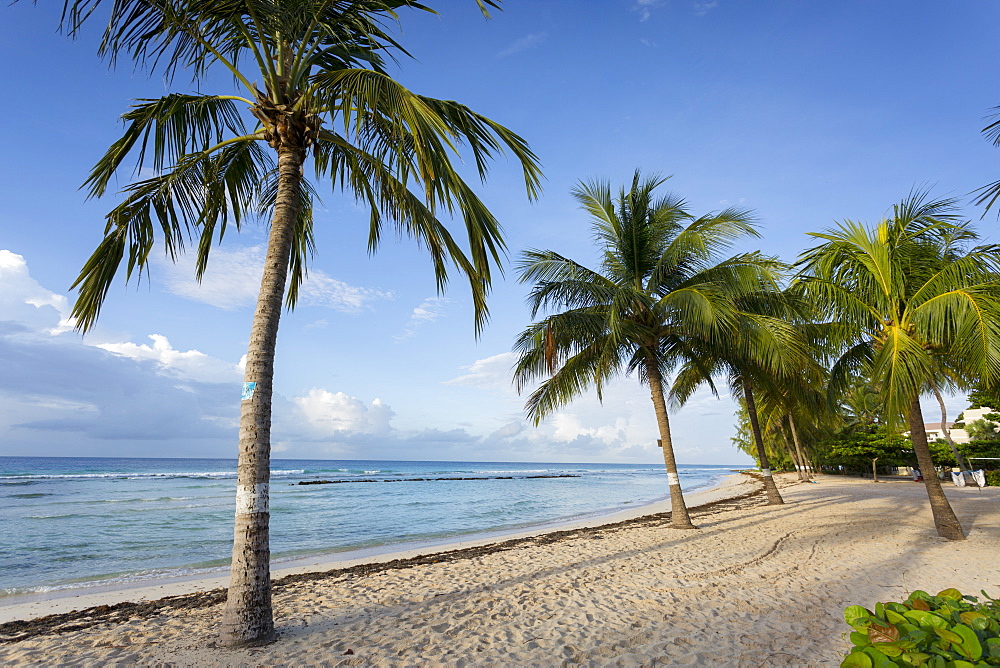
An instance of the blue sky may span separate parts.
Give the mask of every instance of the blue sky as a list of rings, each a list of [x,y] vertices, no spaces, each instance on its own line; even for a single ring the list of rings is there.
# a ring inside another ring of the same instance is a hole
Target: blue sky
[[[970,219],[981,217],[968,193],[1000,177],[1000,153],[979,134],[992,107],[1000,104],[995,38],[1000,8],[987,1],[757,2],[674,0],[510,1],[487,22],[469,0],[436,3],[440,16],[403,13],[401,39],[417,60],[402,62],[396,78],[416,92],[463,102],[523,135],[540,157],[546,177],[542,199],[528,202],[515,164],[500,160],[480,192],[503,225],[513,260],[523,248],[550,248],[591,265],[597,264],[588,224],[568,192],[577,181],[599,177],[623,184],[636,168],[674,176],[666,185],[702,214],[734,203],[754,209],[763,237],[743,245],[791,259],[809,243],[805,234],[846,218],[875,221],[915,186],[959,199]],[[0,202],[0,455],[234,456],[241,373],[265,233],[253,225],[217,246],[204,284],[195,285],[189,258],[174,266],[158,256],[148,281],[113,287],[98,328],[84,339],[60,324],[73,297],[68,288],[98,241],[114,197],[87,202],[77,187],[120,130],[117,120],[134,98],[156,97],[189,85],[182,75],[170,87],[123,64],[113,72],[97,58],[94,31],[73,42],[57,32],[59,2],[0,7],[0,83],[7,94]],[[277,357],[274,445],[278,457],[563,461],[659,461],[649,393],[632,377],[613,383],[602,406],[593,395],[581,398],[536,428],[523,420],[520,399],[510,386],[511,343],[531,317],[511,271],[494,285],[491,324],[476,341],[468,292],[457,280],[439,297],[426,256],[410,242],[389,237],[374,257],[365,252],[366,217],[351,198],[324,187],[316,216],[319,248],[302,304],[282,320]],[[732,402],[705,393],[672,415],[678,460],[688,463],[748,463],[732,446]],[[229,92],[228,77],[205,81],[203,91]],[[997,240],[995,214],[979,223],[983,236]],[[953,415],[965,406],[960,396],[950,401]]]

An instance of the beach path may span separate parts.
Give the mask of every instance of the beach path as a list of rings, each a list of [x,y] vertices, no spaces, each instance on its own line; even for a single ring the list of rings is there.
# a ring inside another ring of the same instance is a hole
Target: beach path
[[[0,664],[121,663],[199,665],[588,665],[724,665],[729,666],[838,665],[847,648],[842,612],[845,605],[900,599],[916,588],[934,593],[949,586],[977,596],[981,589],[1000,597],[1000,488],[947,488],[947,493],[968,535],[968,541],[950,542],[936,537],[923,485],[900,481],[876,484],[868,480],[821,475],[819,485],[784,481],[785,506],[768,507],[759,496],[695,511],[696,531],[669,530],[662,519],[578,530],[556,541],[532,540],[482,555],[366,574],[345,574],[276,586],[274,600],[279,641],[265,647],[237,651],[213,647],[220,604],[185,610],[170,609],[113,623],[98,623],[0,645]]]

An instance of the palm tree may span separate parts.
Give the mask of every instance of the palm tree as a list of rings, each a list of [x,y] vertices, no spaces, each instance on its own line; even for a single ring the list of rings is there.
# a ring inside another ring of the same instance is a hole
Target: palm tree
[[[623,187],[613,199],[610,183],[598,180],[578,185],[572,193],[589,215],[601,255],[601,271],[592,270],[551,250],[531,250],[524,252],[519,268],[521,281],[534,283],[529,299],[533,318],[542,310],[565,309],[530,325],[518,338],[514,349],[520,354],[514,373],[519,391],[536,379],[549,376],[527,399],[527,414],[537,422],[594,384],[600,397],[606,381],[621,373],[635,373],[649,388],[656,416],[671,498],[671,527],[693,529],[680,487],[664,395],[664,378],[683,354],[689,338],[731,335],[735,296],[758,285],[765,270],[757,253],[741,254],[719,262],[719,254],[740,237],[755,234],[750,212],[735,208],[697,218],[688,212],[685,202],[673,195],[654,197],[654,190],[666,180],[655,175],[643,178],[637,170],[628,189]]]
[[[936,476],[928,445],[919,398],[939,386],[969,387],[976,378],[995,379],[1000,371],[1000,288],[995,273],[1000,264],[1000,248],[994,245],[967,247],[977,236],[968,224],[957,219],[953,200],[927,201],[926,195],[917,191],[893,207],[892,216],[871,227],[850,220],[814,236],[824,243],[801,254],[798,288],[842,325],[841,353],[831,370],[830,387],[835,396],[849,388],[854,373],[864,376],[878,396],[884,419],[891,427],[905,415],[913,446],[924,479],[938,534],[954,541],[965,537]]]
[[[740,397],[746,410],[752,436],[755,455],[762,471],[769,505],[780,505],[784,502],[773,478],[758,409],[759,397],[766,397],[778,421],[788,413],[784,406],[775,412],[773,405],[783,403],[782,392],[807,362],[804,343],[791,320],[793,315],[790,302],[774,282],[763,285],[763,289],[736,298],[738,336],[696,340],[690,347],[688,359],[679,372],[671,389],[671,400],[677,405],[683,405],[701,385],[708,384],[715,393],[714,377],[725,377],[733,397]]]
[[[522,163],[528,196],[536,196],[540,173],[535,156],[521,138],[502,126],[456,102],[425,97],[409,91],[385,73],[385,60],[406,53],[383,27],[397,20],[396,7],[427,8],[405,0],[124,0],[113,5],[101,52],[113,59],[122,52],[170,75],[184,69],[201,82],[217,68],[230,74],[238,90],[231,94],[174,93],[156,100],[139,100],[125,116],[126,131],[98,163],[86,183],[91,197],[102,197],[127,158],[155,173],[124,188],[124,200],[107,215],[105,236],[73,285],[80,290],[73,313],[82,332],[93,327],[108,290],[127,254],[127,276],[146,271],[158,227],[169,257],[174,260],[188,241],[197,241],[197,277],[203,276],[216,234],[220,240],[231,222],[237,229],[249,218],[269,219],[270,230],[262,281],[250,335],[240,425],[236,518],[230,585],[221,640],[230,645],[257,643],[274,637],[269,572],[269,464],[273,359],[283,298],[290,309],[295,303],[313,245],[313,179],[329,179],[335,188],[350,192],[370,210],[368,251],[376,249],[387,221],[429,249],[439,291],[449,279],[449,264],[468,278],[474,300],[476,333],[484,325],[492,265],[501,259],[505,249],[497,221],[451,163],[463,143],[471,153],[480,178],[485,179],[491,158],[508,149]],[[79,0],[66,10],[73,30],[92,12],[98,0]],[[467,252],[453,237],[438,215],[458,216],[465,224]]]
[[[974,202],[976,205],[985,204],[984,217],[1000,196],[1000,179],[980,188],[975,191],[978,195]],[[980,131],[993,143],[994,146],[1000,146],[1000,107],[995,107],[989,117],[994,120]]]

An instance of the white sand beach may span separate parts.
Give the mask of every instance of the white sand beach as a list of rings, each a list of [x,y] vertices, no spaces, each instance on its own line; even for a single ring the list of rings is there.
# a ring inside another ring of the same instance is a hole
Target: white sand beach
[[[761,495],[706,507],[694,513],[698,531],[669,530],[662,517],[597,528],[569,528],[555,541],[543,535],[470,554],[434,557],[408,566],[277,581],[273,598],[279,639],[266,647],[230,651],[213,645],[222,603],[180,597],[152,609],[97,609],[87,618],[49,618],[47,625],[0,624],[0,665],[132,664],[223,665],[520,665],[626,665],[838,665],[847,645],[841,613],[847,604],[899,599],[912,589],[938,590],[953,586],[966,593],[1000,595],[1000,488],[947,488],[947,493],[969,537],[952,543],[936,536],[922,485],[899,481],[876,484],[866,480],[821,475],[819,485],[783,480],[784,506],[765,506]],[[175,589],[94,594],[95,599],[26,602],[3,610],[3,619],[35,617],[77,607],[193,591],[211,583],[177,583]],[[758,484],[741,481],[691,497],[692,506],[743,493]]]

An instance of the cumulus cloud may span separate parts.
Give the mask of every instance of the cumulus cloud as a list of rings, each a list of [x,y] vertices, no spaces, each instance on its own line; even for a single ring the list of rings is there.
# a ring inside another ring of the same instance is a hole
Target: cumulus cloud
[[[130,342],[96,344],[97,347],[122,356],[140,360],[151,360],[157,363],[159,369],[171,375],[208,382],[238,382],[242,376],[243,363],[232,364],[209,356],[197,350],[180,351],[173,348],[166,336],[151,333],[148,338],[154,341],[152,345],[137,344]]]
[[[522,414],[523,402],[534,388],[528,386],[519,396],[511,384],[511,372],[518,355],[508,352],[487,357],[461,367],[464,373],[444,382],[493,396],[496,408],[510,407],[500,426],[484,438],[511,453],[543,461],[657,461],[661,455],[656,445],[659,433],[648,388],[633,377],[618,377],[606,383],[602,402],[593,389],[578,396],[574,400],[548,415],[536,426]],[[672,410],[670,416],[675,451],[682,462],[727,463],[744,459],[731,446],[735,403],[720,386],[721,398],[714,397],[708,387],[698,390],[683,408]]]
[[[183,255],[176,264],[165,260],[161,261],[168,291],[179,296],[229,310],[253,306],[259,292],[265,251],[264,245],[231,249],[218,248],[212,251],[207,271],[200,283],[195,279],[194,254]],[[313,270],[300,288],[299,304],[306,306],[321,306],[344,312],[358,312],[373,301],[393,298],[390,291],[354,286],[333,278],[321,271]]]
[[[342,392],[332,392],[319,388],[313,388],[304,396],[294,397],[292,401],[307,428],[305,436],[316,439],[329,438],[347,434],[385,434],[389,432],[391,419],[394,414],[391,408],[380,399],[376,398],[369,404]]]
[[[400,343],[413,337],[421,326],[435,321],[441,317],[445,306],[450,301],[446,298],[442,297],[429,297],[414,308],[406,325],[402,333],[393,337],[395,342]]]
[[[542,43],[547,39],[547,32],[540,32],[538,33],[532,33],[521,37],[513,42],[497,54],[498,57],[506,57],[532,48]]]
[[[71,330],[74,324],[70,316],[70,307],[67,297],[47,290],[31,277],[24,257],[9,250],[0,250],[0,311],[5,319],[24,322],[40,326],[44,325],[44,331],[53,335]],[[53,314],[58,316],[53,323]]]
[[[114,340],[89,341],[64,330],[69,305],[66,296],[48,290],[31,277],[25,258],[9,251],[0,251],[0,356],[5,363],[0,380],[0,442],[7,455],[234,456],[240,408],[239,394],[242,363],[215,358],[195,349],[177,349],[166,335],[154,333],[142,341]],[[399,459],[561,461],[657,461],[656,426],[647,389],[633,378],[618,379],[607,385],[603,406],[591,391],[546,418],[538,428],[523,417],[523,400],[511,385],[511,369],[517,356],[507,351],[465,364],[440,390],[459,394],[467,410],[437,423],[401,429],[392,424],[397,412],[380,398],[360,398],[340,389],[317,387],[288,396],[274,394],[272,444],[284,456],[362,459]],[[713,461],[701,455],[721,441],[725,450],[715,461],[722,463],[734,461],[727,433],[719,439],[716,433],[732,425],[729,398],[719,402],[706,392],[697,394],[685,409],[671,415],[679,459],[683,462]],[[433,321],[442,302],[425,300],[410,314],[415,324]]]

